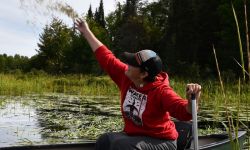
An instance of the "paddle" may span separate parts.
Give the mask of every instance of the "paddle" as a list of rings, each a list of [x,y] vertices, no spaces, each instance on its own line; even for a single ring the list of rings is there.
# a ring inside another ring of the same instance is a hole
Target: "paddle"
[[[191,94],[192,106],[192,118],[193,122],[192,120],[193,128],[193,132],[194,146],[194,150],[198,150],[199,149],[198,144],[198,131],[197,120],[197,116],[196,101],[195,94]]]

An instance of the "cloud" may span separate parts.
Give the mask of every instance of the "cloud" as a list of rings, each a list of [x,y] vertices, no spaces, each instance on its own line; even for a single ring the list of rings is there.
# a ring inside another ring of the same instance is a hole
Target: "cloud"
[[[33,0],[27,1],[29,0],[24,0],[28,6],[26,10],[20,8],[20,0],[0,0],[0,11],[1,9],[0,18],[0,54],[6,53],[10,55],[18,54],[28,56],[30,57],[36,54],[35,48],[37,50],[37,43],[39,39],[39,34],[41,34],[45,25],[51,22],[51,16],[47,16],[42,13],[43,7],[32,8],[32,3],[36,2]],[[84,13],[86,14],[90,4],[92,5],[92,11],[95,12],[95,9],[99,7],[100,0],[63,0],[71,6],[80,14]],[[104,4],[105,16],[111,11],[115,10],[115,3],[119,1],[123,3],[126,0],[103,0]],[[68,25],[71,26],[73,21],[65,15],[59,14],[55,14],[61,19]],[[44,2],[52,2],[48,0]],[[151,1],[157,1],[155,0],[148,0]]]
[[[0,50],[0,54],[7,53],[5,54],[12,55],[19,54],[30,57],[36,54],[35,48],[36,50],[37,48],[38,37],[34,37],[35,35],[31,33],[27,33],[25,34],[21,32],[22,33],[17,33],[16,31],[8,30],[0,28],[1,37],[0,38],[0,43],[1,45]]]
[[[1,0],[0,5],[1,3],[0,8],[1,11],[0,16],[0,54],[7,53],[5,54],[12,55],[19,54],[23,55],[30,56],[34,55],[36,53],[34,49],[36,48],[36,40],[37,38],[33,29],[27,24],[26,19],[25,13],[21,10],[19,9],[19,5],[18,0],[14,0],[10,1],[6,0]]]
[[[37,45],[39,38],[39,34],[43,32],[43,27],[50,22],[51,18],[52,17],[44,15],[39,13],[39,9],[37,12],[32,12],[32,5],[28,6],[26,12],[24,9],[20,9],[20,0],[0,0],[0,11],[1,9],[0,18],[0,54],[5,53],[9,55],[13,55],[18,54],[28,56],[30,57],[36,54]],[[74,2],[68,0],[69,4],[76,9],[79,13],[83,13],[86,9],[84,11],[84,7],[89,8],[90,0]],[[72,20],[65,16],[61,14],[57,14],[60,18],[64,20],[68,25],[72,25]],[[42,10],[43,8],[38,8]],[[88,3],[88,5],[85,4]]]

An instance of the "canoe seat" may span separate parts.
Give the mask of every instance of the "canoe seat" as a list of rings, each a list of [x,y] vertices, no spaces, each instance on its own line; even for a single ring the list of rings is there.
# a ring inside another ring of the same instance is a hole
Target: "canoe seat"
[[[177,140],[177,150],[183,150],[189,148],[191,144],[192,134],[192,124],[189,122],[175,121],[175,124],[177,132],[178,132],[179,136]]]

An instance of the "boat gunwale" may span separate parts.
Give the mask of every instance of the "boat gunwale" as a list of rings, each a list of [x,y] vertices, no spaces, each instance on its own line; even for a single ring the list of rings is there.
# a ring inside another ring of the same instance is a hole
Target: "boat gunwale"
[[[83,148],[87,146],[94,146],[96,142],[96,140],[84,140],[83,142],[79,143],[66,143],[56,144],[48,145],[50,144],[38,145],[28,145],[20,146],[4,147],[0,147],[0,150],[14,150],[16,149],[21,150],[44,149],[51,149],[70,148],[79,147]],[[222,140],[203,145],[204,146],[199,146],[199,149],[208,149],[210,148],[219,146],[224,144],[230,142],[230,140],[228,136],[223,140]],[[247,131],[241,130],[243,131],[238,131],[238,139],[242,139],[245,135],[246,136]],[[226,137],[226,134],[211,134],[213,135],[199,136],[199,139],[203,138],[207,138],[220,135],[225,135]],[[194,148],[187,148],[189,149],[184,149],[187,150],[191,150]],[[233,140],[237,139],[235,138],[237,137],[233,137]]]
[[[86,140],[80,143],[68,143],[52,144],[46,144],[36,145],[32,145],[16,146],[4,147],[0,147],[0,150],[13,150],[18,149],[18,150],[39,149],[51,149],[62,148],[79,147],[83,147],[84,149],[84,145],[86,147],[87,145],[91,146],[95,144],[97,142],[94,140]]]
[[[218,141],[207,144],[200,146],[199,145],[199,149],[207,149],[218,146],[222,145],[226,143],[231,142],[228,135],[227,135],[228,137],[223,140]],[[244,137],[245,136],[246,136],[247,131],[241,130],[239,132],[238,130],[238,135],[237,139],[240,139]],[[199,136],[199,140],[201,138],[205,138],[212,137],[218,135],[222,135],[220,134],[211,134],[213,135]],[[234,136],[233,139],[234,140],[237,138]],[[188,149],[186,150],[192,150],[192,148]]]

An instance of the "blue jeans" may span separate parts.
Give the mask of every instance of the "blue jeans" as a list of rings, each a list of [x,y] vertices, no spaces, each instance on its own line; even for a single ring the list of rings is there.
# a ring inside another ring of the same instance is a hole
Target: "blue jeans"
[[[174,141],[162,139],[152,138],[154,137],[140,136],[129,136],[125,134],[127,133],[121,132],[109,132],[111,133],[106,133],[100,136],[97,141],[95,149],[98,150],[175,150],[177,149],[176,140]]]

